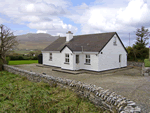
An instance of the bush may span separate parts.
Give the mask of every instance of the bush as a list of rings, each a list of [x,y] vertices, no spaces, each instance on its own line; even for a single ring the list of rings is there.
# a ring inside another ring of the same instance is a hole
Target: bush
[[[10,60],[30,60],[30,57],[18,55],[16,56],[12,55],[8,57],[10,57]]]
[[[32,60],[38,60],[38,58],[39,57],[36,56],[32,57]]]
[[[10,57],[6,57],[6,59],[7,65],[9,63],[10,59]]]
[[[19,60],[24,60],[23,56],[19,56],[18,59]]]

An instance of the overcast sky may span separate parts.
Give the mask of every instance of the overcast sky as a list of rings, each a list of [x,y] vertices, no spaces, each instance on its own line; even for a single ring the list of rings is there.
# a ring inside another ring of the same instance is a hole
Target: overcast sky
[[[134,35],[137,28],[144,26],[150,30],[150,0],[94,0],[38,0],[0,0],[0,24],[3,24],[10,28],[14,33],[15,35],[19,35],[29,33],[48,33],[52,35],[57,35],[64,36],[68,30],[72,31],[76,35],[89,34],[107,32],[117,32],[123,42],[125,46],[129,46],[129,32],[130,34],[130,41],[131,45],[135,42],[136,36]]]

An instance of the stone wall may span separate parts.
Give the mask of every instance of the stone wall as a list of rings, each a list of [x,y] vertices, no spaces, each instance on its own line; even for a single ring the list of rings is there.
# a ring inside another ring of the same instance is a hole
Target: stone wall
[[[145,76],[150,76],[150,67],[145,67],[144,63],[143,62],[142,69],[142,75]]]
[[[143,62],[138,62],[128,61],[127,64],[127,66],[135,66],[142,67]]]
[[[112,112],[116,111],[120,113],[141,113],[141,109],[132,101],[120,95],[118,95],[114,92],[111,92],[95,85],[83,83],[83,82],[67,79],[60,78],[58,77],[54,77],[49,75],[45,75],[33,72],[28,72],[30,71],[20,69],[12,66],[6,65],[4,65],[4,70],[5,70],[12,73],[27,77],[27,79],[35,82],[39,82],[42,81],[47,83],[51,86],[55,85],[59,85],[59,86],[64,88],[68,88],[71,90],[72,90],[79,95],[87,98],[96,105],[100,106],[111,111]]]

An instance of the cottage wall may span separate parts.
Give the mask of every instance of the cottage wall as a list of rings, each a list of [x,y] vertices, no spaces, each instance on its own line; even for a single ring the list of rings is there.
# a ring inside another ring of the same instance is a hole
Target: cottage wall
[[[64,69],[74,70],[74,64],[73,66],[74,62],[74,59],[73,61],[74,57],[74,56],[71,50],[67,47],[65,47],[62,51],[60,56],[58,57],[62,60],[60,61],[61,63],[61,68]],[[65,54],[69,54],[69,64],[66,64],[65,61]]]
[[[50,56],[49,57],[50,52],[42,52],[43,56],[43,64],[45,65],[49,65],[54,66],[61,67],[61,60],[62,60],[60,56],[61,56],[61,53],[56,53],[52,52],[52,61],[49,60]]]
[[[98,56],[96,56],[96,54],[87,53],[88,54],[90,55],[90,63],[91,61],[90,65],[85,64],[86,55],[87,54],[85,53],[84,53],[80,55],[80,69],[90,70],[94,71],[98,71]]]
[[[99,54],[98,57],[99,55],[99,65],[98,63],[99,67],[99,71],[107,70],[116,68],[125,67],[127,66],[127,54],[121,43],[118,38],[117,36],[116,41],[117,45],[115,45],[113,44],[114,40],[114,36],[102,50]],[[121,63],[119,63],[119,54],[121,54]]]

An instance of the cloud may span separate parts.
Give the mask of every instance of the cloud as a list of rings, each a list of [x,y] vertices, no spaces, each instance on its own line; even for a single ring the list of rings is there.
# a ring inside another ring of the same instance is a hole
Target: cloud
[[[136,39],[135,33],[136,29],[141,27],[142,25],[146,27],[149,27],[150,23],[150,1],[148,0],[121,0],[123,1],[117,0],[112,0],[114,1],[106,0],[96,0],[96,1],[92,3],[88,6],[81,4],[80,6],[76,7],[73,9],[75,13],[71,13],[73,14],[67,17],[69,18],[75,22],[75,23],[80,24],[82,34],[97,33],[105,32],[109,32],[116,31],[122,38],[123,41],[127,46],[129,38],[129,33],[131,33],[131,42],[135,43],[134,42],[134,39]],[[79,8],[84,6],[86,7],[81,10],[81,8]]]
[[[0,18],[0,24],[4,23],[5,22],[7,21],[2,18]]]
[[[71,31],[75,34],[77,32],[78,28],[73,26],[69,24],[68,25],[64,23],[59,19],[53,19],[53,20],[49,22],[43,22],[45,21],[41,22],[35,23],[30,23],[29,22],[28,27],[34,29],[38,29],[37,33],[38,32],[49,33],[52,35],[64,34],[65,33],[70,30]]]
[[[34,3],[30,3],[26,5],[22,5],[19,7],[19,11],[22,13],[30,15],[34,15],[32,14],[37,15],[58,15],[56,16],[61,15],[66,14],[66,13],[62,7],[60,6],[56,6],[53,4],[48,4],[43,2],[40,2],[36,3],[32,4]]]
[[[47,30],[43,31],[45,30],[39,30],[35,33],[47,33]]]
[[[38,33],[39,32],[49,33],[53,35],[57,35],[58,33],[62,34],[68,31],[69,30],[73,30],[71,31],[76,32],[78,28],[69,24],[64,23],[59,17],[62,16],[66,15],[69,11],[67,10],[67,6],[68,8],[70,4],[71,3],[65,0],[20,0],[4,0],[6,1],[2,1],[0,5],[1,8],[0,13],[4,14],[11,18],[11,21],[14,23],[25,25],[32,29],[36,29]],[[20,32],[21,34],[21,31]]]
[[[138,27],[144,24],[145,24],[149,23],[150,19],[149,17],[150,15],[150,9],[148,8],[148,4],[146,3],[142,0],[131,0],[125,8],[111,8],[99,6],[92,6],[87,9],[89,10],[85,10],[82,15],[77,15],[70,17],[74,22],[79,23],[81,24],[82,32],[83,33],[90,33],[95,31],[96,32],[107,32],[112,31],[127,32],[130,30],[132,30],[136,28],[134,27]],[[126,29],[127,28],[129,29]]]
[[[143,23],[141,24],[149,22],[150,18],[149,19],[150,13],[150,9],[148,8],[148,4],[142,0],[133,0],[129,2],[128,6],[124,9],[119,9],[117,17],[118,21],[119,21],[124,24],[132,25],[136,25],[138,22],[138,24]]]

